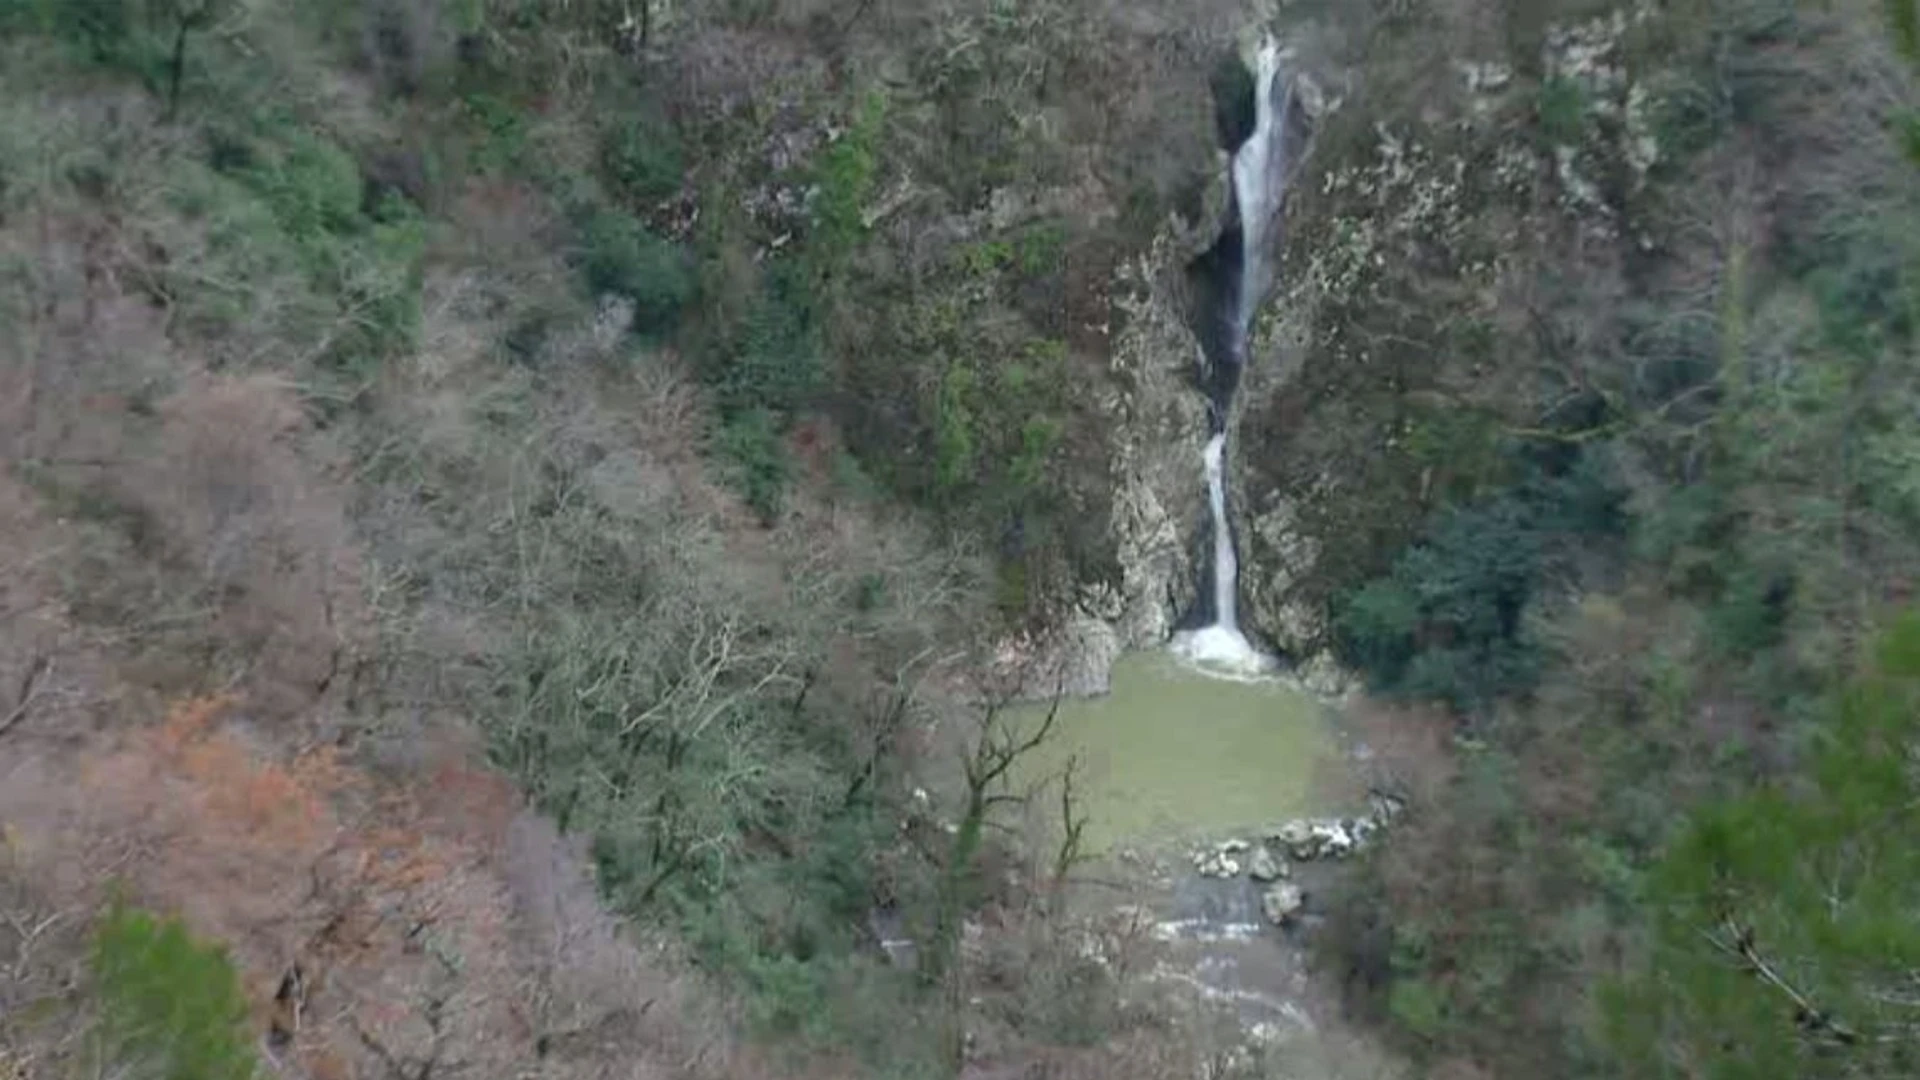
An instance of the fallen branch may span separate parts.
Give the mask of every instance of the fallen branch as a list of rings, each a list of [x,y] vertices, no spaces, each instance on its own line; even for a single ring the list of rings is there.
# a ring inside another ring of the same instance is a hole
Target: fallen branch
[[[42,680],[53,668],[53,661],[44,655],[36,658],[23,678],[17,696],[16,705],[4,719],[0,719],[0,737],[4,735],[26,718],[33,704],[40,695]]]
[[[1795,1005],[1795,1022],[1809,1031],[1830,1033],[1840,1043],[1851,1045],[1859,1041],[1859,1035],[1819,1008],[1808,998],[1789,983],[1757,952],[1752,928],[1740,926],[1730,917],[1723,922],[1732,940],[1724,941],[1707,931],[1701,931],[1707,940],[1722,951],[1739,959],[1746,968],[1763,982],[1776,988]]]

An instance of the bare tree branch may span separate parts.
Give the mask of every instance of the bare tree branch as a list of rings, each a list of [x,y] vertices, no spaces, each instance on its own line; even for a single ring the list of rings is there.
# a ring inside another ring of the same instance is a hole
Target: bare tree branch
[[[4,735],[26,718],[39,693],[44,676],[52,670],[54,661],[44,655],[36,658],[22,679],[15,706],[4,719],[0,719],[0,737]]]
[[[1758,952],[1751,927],[1738,924],[1732,917],[1727,917],[1723,924],[1729,936],[1726,941],[1703,929],[1701,934],[1718,949],[1738,959],[1746,969],[1767,984],[1777,989],[1795,1005],[1795,1021],[1808,1031],[1829,1033],[1840,1042],[1850,1045],[1858,1041],[1858,1034],[1814,1005],[1812,1001],[1784,979]]]

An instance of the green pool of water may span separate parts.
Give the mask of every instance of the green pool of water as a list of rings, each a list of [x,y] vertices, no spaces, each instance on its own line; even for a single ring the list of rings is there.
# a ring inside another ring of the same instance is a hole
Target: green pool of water
[[[1039,793],[1029,804],[1029,813],[1059,818],[1057,775],[1075,758],[1074,792],[1089,821],[1084,841],[1089,853],[1192,836],[1225,834],[1328,808],[1325,765],[1333,759],[1335,748],[1328,711],[1313,698],[1280,682],[1238,682],[1201,676],[1165,652],[1141,652],[1122,657],[1113,670],[1111,693],[1103,698],[1064,701],[1051,739],[1021,762],[1014,784]],[[1048,711],[1044,704],[1022,707],[1021,722],[1037,725]]]

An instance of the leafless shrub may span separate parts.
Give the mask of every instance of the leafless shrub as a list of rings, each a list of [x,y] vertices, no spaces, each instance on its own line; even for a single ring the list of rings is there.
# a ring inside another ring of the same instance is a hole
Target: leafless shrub
[[[1369,790],[1398,797],[1417,807],[1437,802],[1458,771],[1452,742],[1456,721],[1439,709],[1362,698],[1352,702],[1343,714],[1346,726],[1362,750],[1360,778]],[[1340,766],[1343,780],[1347,764],[1343,761]]]
[[[361,29],[361,60],[374,75],[394,93],[405,96],[420,92],[433,69],[450,61],[454,50],[453,34],[445,18],[440,0],[376,0],[365,6]]]
[[[73,991],[84,975],[89,911],[82,905],[48,892],[43,875],[26,861],[11,841],[0,842],[0,1074],[15,1076],[51,1075],[78,1056],[86,1030],[86,1008]]]
[[[163,542],[198,581],[213,612],[212,629],[239,666],[235,674],[249,685],[257,708],[287,713],[305,706],[351,672],[358,621],[358,580],[341,497],[312,467],[314,446],[301,444],[303,419],[284,387],[258,379],[194,382],[160,405],[161,426],[154,453],[127,465],[111,481],[131,504],[141,507],[163,534]]]

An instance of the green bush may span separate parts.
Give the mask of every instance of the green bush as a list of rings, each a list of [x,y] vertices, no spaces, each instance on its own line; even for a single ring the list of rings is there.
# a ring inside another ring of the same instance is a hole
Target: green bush
[[[1587,123],[1588,103],[1586,94],[1579,83],[1569,78],[1557,76],[1548,79],[1540,88],[1537,109],[1541,133],[1551,145],[1577,145],[1582,141]]]
[[[978,380],[970,367],[957,363],[947,369],[940,383],[936,402],[935,473],[936,490],[945,493],[952,492],[971,483],[975,471],[978,422],[972,405]]]
[[[1552,454],[1521,464],[1536,477],[1482,503],[1444,510],[1419,541],[1400,555],[1388,573],[1356,588],[1337,603],[1335,625],[1338,648],[1380,691],[1442,701],[1460,710],[1480,709],[1502,695],[1532,687],[1542,659],[1523,616],[1534,596],[1575,549],[1611,548],[1624,536],[1618,496],[1599,454],[1576,454],[1571,461],[1553,460]]]
[[[805,409],[826,382],[823,352],[808,283],[795,266],[778,262],[766,273],[760,292],[744,318],[738,347],[719,358],[710,375],[724,412],[766,411],[777,422]]]
[[[819,276],[831,276],[839,264],[863,238],[867,229],[862,214],[878,175],[878,143],[886,113],[886,99],[876,92],[864,97],[852,127],[818,156],[814,178],[816,190],[812,208],[812,229],[808,243],[808,254]]]
[[[373,365],[413,347],[420,321],[421,260],[426,243],[425,222],[409,215],[396,215],[393,220],[376,225],[357,243],[343,250],[336,288],[344,309],[355,314],[350,333],[343,334],[326,359],[345,369],[369,376]]]
[[[1609,986],[1604,996],[1609,1036],[1630,1076],[1670,1075],[1665,1064],[1687,1060],[1697,1076],[1910,1078],[1920,1063],[1908,992],[1920,954],[1920,926],[1912,916],[1920,902],[1920,849],[1911,840],[1920,823],[1920,778],[1911,765],[1920,736],[1920,617],[1907,615],[1880,640],[1876,661],[1824,709],[1815,756],[1800,783],[1759,788],[1709,805],[1697,812],[1648,877],[1652,949],[1627,977]]]
[[[732,485],[765,520],[778,517],[790,479],[787,449],[776,420],[765,409],[752,409],[738,414],[727,420],[720,430],[718,449],[727,466],[727,475]]]
[[[1777,645],[1782,637],[1793,594],[1793,576],[1783,571],[1771,572],[1743,561],[1729,568],[1708,615],[1708,625],[1713,647],[1726,657],[1751,657]]]
[[[494,94],[476,91],[463,96],[461,103],[477,137],[472,153],[472,163],[476,170],[485,173],[506,171],[526,163],[528,138],[525,113],[506,100]]]
[[[74,45],[92,62],[115,65],[137,63],[141,47],[133,3],[129,0],[18,0],[18,9],[33,11],[30,19],[16,15],[12,20],[0,20],[0,27],[8,22],[29,23]]]
[[[601,136],[601,162],[616,190],[634,200],[651,203],[668,198],[680,190],[684,166],[678,139],[672,128],[636,113],[622,113]]]
[[[1445,996],[1424,980],[1408,978],[1395,981],[1390,994],[1389,1008],[1395,1021],[1415,1034],[1431,1038],[1441,1031],[1445,1022]]]
[[[693,282],[685,258],[677,246],[651,233],[636,217],[619,211],[605,208],[592,212],[581,228],[580,266],[589,286],[597,293],[611,293],[626,297],[634,304],[634,327],[644,333],[657,333],[670,329],[693,294]]]
[[[1515,498],[1502,498],[1477,508],[1448,512],[1425,540],[1402,555],[1388,576],[1365,585],[1346,600],[1336,622],[1347,657],[1365,670],[1379,690],[1442,700],[1462,710],[1485,703],[1502,693],[1525,686],[1536,646],[1525,635],[1521,617],[1543,565],[1544,540],[1526,506]]]
[[[101,1047],[109,1061],[128,1072],[118,1073],[154,1080],[245,1080],[257,1072],[247,1025],[247,1004],[234,969],[221,948],[195,941],[179,918],[162,918],[117,902],[102,919],[95,933],[92,970],[101,1006]]]
[[[310,248],[317,248],[327,235],[351,234],[367,224],[360,210],[364,183],[357,162],[341,145],[306,131],[293,130],[278,134],[284,143],[270,159],[253,165],[240,175],[270,205],[278,222],[289,237]]]

